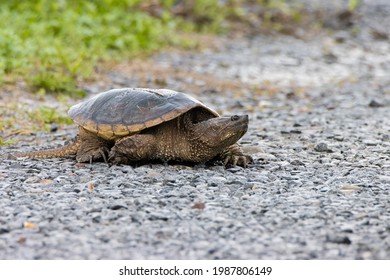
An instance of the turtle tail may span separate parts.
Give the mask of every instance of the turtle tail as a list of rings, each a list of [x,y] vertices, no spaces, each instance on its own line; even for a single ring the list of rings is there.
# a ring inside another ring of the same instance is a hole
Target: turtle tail
[[[73,155],[76,155],[81,143],[80,137],[76,137],[74,141],[72,143],[56,148],[41,150],[29,152],[22,152],[13,154],[14,157],[19,158],[25,157],[30,158],[60,158]]]

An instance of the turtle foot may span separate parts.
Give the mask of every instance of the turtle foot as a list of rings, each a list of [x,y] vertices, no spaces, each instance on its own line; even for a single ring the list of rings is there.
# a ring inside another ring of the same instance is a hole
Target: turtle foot
[[[109,149],[106,147],[100,147],[98,148],[89,150],[85,152],[80,152],[80,150],[77,154],[76,159],[78,162],[88,162],[91,164],[96,161],[101,159],[105,160],[103,161],[108,164],[107,156],[109,152]]]
[[[223,162],[225,167],[230,164],[234,166],[240,166],[246,168],[249,164],[253,162],[253,158],[249,155],[244,154],[240,148],[238,144],[233,144],[235,145],[230,146],[222,155]]]
[[[229,164],[233,165],[234,166],[240,166],[246,168],[248,165],[249,164],[253,162],[253,158],[251,156],[247,155],[229,155],[225,157],[224,161],[224,165],[225,167]]]

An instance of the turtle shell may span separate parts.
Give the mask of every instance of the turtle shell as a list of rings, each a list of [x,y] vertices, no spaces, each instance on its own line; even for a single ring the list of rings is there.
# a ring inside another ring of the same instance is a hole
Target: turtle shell
[[[152,127],[173,119],[196,107],[201,107],[210,113],[210,117],[219,117],[218,113],[208,107],[199,101],[184,93],[163,89],[125,88],[121,89],[115,89],[98,94],[90,99],[71,107],[68,113],[71,118],[79,125],[85,129],[96,134],[104,139],[111,140],[136,133],[146,128]]]

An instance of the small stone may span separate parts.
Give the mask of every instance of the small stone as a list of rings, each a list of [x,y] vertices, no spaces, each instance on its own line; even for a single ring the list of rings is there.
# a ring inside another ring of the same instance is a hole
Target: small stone
[[[381,144],[381,141],[372,140],[370,139],[366,139],[368,140],[364,140],[363,143],[368,146],[376,146]]]
[[[99,215],[98,215],[94,217],[93,216],[92,221],[95,223],[100,223],[102,219],[103,218]]]
[[[26,243],[27,239],[27,238],[23,236],[19,238],[16,242],[20,244],[22,244]]]
[[[377,40],[388,40],[389,38],[389,36],[387,32],[383,30],[376,29],[372,29],[371,32],[372,37]]]
[[[10,153],[6,153],[4,156],[5,160],[6,159],[11,160],[16,160],[17,158],[17,157]],[[2,159],[3,157],[3,156],[1,157]]]
[[[235,166],[228,168],[227,171],[234,173],[236,173],[242,171],[242,167],[236,166]]]
[[[390,139],[390,134],[386,134],[382,136],[382,141],[389,141]]]
[[[41,178],[37,176],[33,176],[28,178],[24,181],[24,183],[29,184],[35,184],[40,182],[41,180]]]
[[[281,130],[281,134],[301,134],[302,132],[301,130],[297,129],[283,129],[285,130]]]
[[[332,138],[334,139],[341,142],[342,141],[344,141],[344,136],[338,135],[336,135]]]
[[[0,234],[9,233],[10,232],[9,228],[1,227],[0,230]]]
[[[301,124],[297,122],[296,121],[293,125],[293,127],[302,127],[302,124]]]
[[[324,143],[320,143],[318,144],[314,147],[314,149],[315,151],[320,152],[325,152],[330,153],[334,152],[327,146],[328,145]]]
[[[349,194],[354,193],[361,190],[361,187],[357,186],[358,185],[348,184],[343,184],[339,186],[339,191],[345,194]]]
[[[54,132],[58,131],[59,126],[57,125],[59,124],[51,124],[50,127],[50,132]]]
[[[214,176],[211,178],[210,179],[216,180],[214,181],[221,182],[222,183],[227,181],[228,180],[224,177],[220,176]]]
[[[369,107],[374,108],[384,107],[384,104],[381,103],[375,100],[371,100],[370,104],[369,102]]]
[[[292,165],[293,165],[300,166],[298,165],[304,166],[305,165],[302,161],[298,160],[294,160],[289,163]]]
[[[28,222],[27,221],[23,223],[23,227],[25,228],[32,229],[38,228],[38,225],[34,223]]]
[[[341,154],[334,154],[332,157],[332,159],[341,160],[344,158]]]
[[[260,153],[256,154],[256,157],[259,159],[267,161],[271,161],[276,159],[277,158],[273,155],[268,153]]]
[[[324,61],[328,64],[336,63],[338,61],[338,57],[335,54],[331,53],[327,53],[323,55],[323,57]]]
[[[386,184],[390,185],[390,176],[378,176],[379,181],[380,181]]]
[[[112,210],[127,209],[127,207],[123,205],[115,204],[117,205],[113,205],[108,208]]]
[[[350,237],[344,236],[327,236],[327,242],[329,242],[339,244],[343,244],[350,245],[352,243],[350,239],[348,238]]]
[[[205,209],[205,203],[201,202],[198,202],[194,204],[191,208],[193,209],[197,209],[201,210]]]
[[[337,43],[344,43],[349,37],[349,33],[343,30],[341,31],[339,31],[335,33],[334,38]]]

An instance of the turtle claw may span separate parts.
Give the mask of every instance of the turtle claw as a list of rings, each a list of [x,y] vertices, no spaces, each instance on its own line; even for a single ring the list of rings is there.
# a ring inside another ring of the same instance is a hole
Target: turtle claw
[[[240,148],[238,144],[235,144],[231,146],[226,150],[221,155],[224,160],[224,163],[223,161],[225,167],[230,164],[234,166],[240,166],[246,168],[249,164],[253,162],[253,158],[249,155],[244,154]]]
[[[108,159],[108,163],[110,167],[114,165],[127,164],[128,162],[128,160],[126,156],[124,156],[117,152],[115,147],[109,152],[108,156],[109,155]]]
[[[128,163],[128,159],[127,161],[126,157],[116,156],[118,155],[113,155],[108,158],[109,163],[108,163],[110,167],[114,165],[126,164]]]
[[[77,154],[76,158],[78,162],[88,162],[91,164],[95,161],[102,158],[106,164],[107,162],[108,164],[107,157],[108,152],[109,154],[109,149],[106,147],[100,147],[89,151],[82,154]]]
[[[253,162],[253,158],[251,156],[247,155],[229,155],[225,157],[224,161],[224,165],[225,167],[229,164],[231,164],[233,166],[240,166],[245,168],[249,165],[248,164]]]
[[[105,163],[108,164],[106,153],[107,154],[109,153],[109,150],[106,148],[104,148],[100,150],[100,153]],[[105,151],[102,151],[103,150]]]

